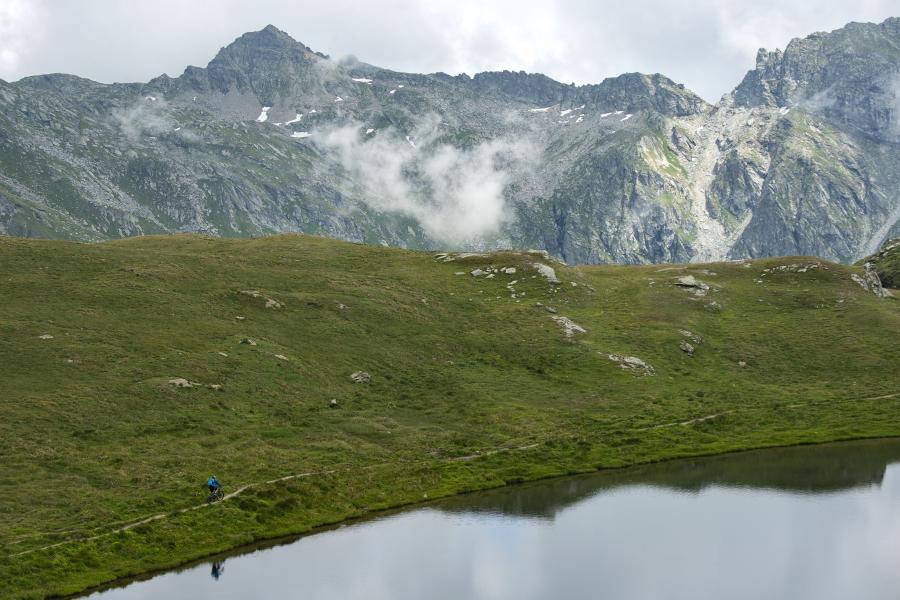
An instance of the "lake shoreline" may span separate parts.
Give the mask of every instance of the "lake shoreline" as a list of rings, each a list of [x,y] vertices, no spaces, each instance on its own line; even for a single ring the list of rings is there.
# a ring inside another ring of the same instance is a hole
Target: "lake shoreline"
[[[712,453],[663,458],[622,466],[597,468],[546,476],[460,492],[409,503],[399,504],[385,508],[366,511],[340,520],[315,526],[307,531],[259,539],[210,554],[194,557],[189,560],[108,581],[79,591],[62,595],[46,596],[53,599],[68,600],[85,597],[91,594],[125,586],[135,583],[149,580],[164,573],[179,572],[218,558],[229,558],[293,543],[300,539],[349,526],[372,521],[441,503],[453,498],[460,498],[493,490],[554,480],[621,472],[656,465],[756,453],[783,449],[837,445],[858,442],[871,442],[900,440],[900,435],[887,436],[859,436],[819,442],[802,442],[745,448]]]

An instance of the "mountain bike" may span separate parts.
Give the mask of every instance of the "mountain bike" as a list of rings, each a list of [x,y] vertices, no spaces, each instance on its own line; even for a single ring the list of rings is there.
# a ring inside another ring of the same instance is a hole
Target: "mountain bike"
[[[221,487],[220,487],[215,490],[209,493],[207,497],[207,503],[213,503],[221,500],[225,497]]]

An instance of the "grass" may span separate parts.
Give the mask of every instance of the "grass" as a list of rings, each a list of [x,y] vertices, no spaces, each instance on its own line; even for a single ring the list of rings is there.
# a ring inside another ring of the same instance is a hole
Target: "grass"
[[[563,284],[551,286],[530,267],[538,256],[511,252],[440,263],[428,253],[364,246],[306,236],[232,240],[187,236],[160,236],[87,244],[0,238],[0,575],[2,598],[35,598],[72,593],[118,578],[175,565],[232,547],[430,498],[562,474],[759,447],[900,435],[900,303],[866,292],[848,277],[862,269],[798,257],[716,265],[556,267]],[[202,484],[213,471],[229,491],[253,484],[238,496],[212,507],[176,513],[203,502]],[[607,354],[635,355],[653,366],[654,376],[621,370]],[[584,326],[588,332],[567,340],[546,306]],[[713,287],[702,298],[672,284],[689,272]],[[490,279],[454,274],[491,265],[517,268]],[[679,349],[683,329],[703,338],[692,357]],[[169,516],[122,532],[115,528],[157,513]],[[318,474],[270,484],[265,481],[308,471]],[[370,384],[351,382],[351,372],[370,372]],[[167,383],[178,376],[198,384],[180,389]],[[801,273],[796,265],[821,264]],[[271,298],[282,308],[265,308]]]

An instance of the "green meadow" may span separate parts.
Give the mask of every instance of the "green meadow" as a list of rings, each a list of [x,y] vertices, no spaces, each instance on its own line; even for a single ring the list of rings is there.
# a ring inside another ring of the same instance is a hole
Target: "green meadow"
[[[144,237],[91,245],[0,237],[0,598],[36,598],[74,593],[113,580],[173,566],[230,548],[432,498],[552,476],[762,447],[900,435],[900,298],[879,298],[850,279],[863,268],[800,257],[696,265],[564,266],[535,253],[503,252],[466,257],[366,246],[307,236],[294,235],[242,240],[194,236]],[[214,472],[230,498],[207,506],[203,484]],[[552,267],[560,283],[550,282],[536,264]]]

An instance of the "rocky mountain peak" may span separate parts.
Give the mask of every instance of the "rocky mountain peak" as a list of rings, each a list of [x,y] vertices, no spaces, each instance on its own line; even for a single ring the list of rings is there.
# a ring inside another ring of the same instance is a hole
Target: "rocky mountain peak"
[[[897,124],[898,91],[900,87],[900,19],[892,18],[880,23],[853,23],[831,32],[821,32],[792,40],[783,52],[761,49],[757,56],[755,69],[749,72],[734,92],[735,105],[748,107],[778,107],[801,106],[809,111],[822,116],[839,126],[850,126],[880,140],[896,140],[900,131]]]
[[[269,24],[261,30],[245,33],[223,48],[218,53],[208,65],[208,69],[223,68],[236,68],[246,72],[262,69],[281,63],[300,63],[315,62],[325,56],[316,53],[306,46],[298,42],[286,33]]]
[[[567,86],[542,74],[532,74],[524,72],[501,71],[499,72],[487,72],[477,73],[471,80],[472,84],[476,89],[496,91],[521,101],[546,105],[560,102],[563,98]]]
[[[652,110],[668,116],[685,116],[697,113],[708,106],[704,100],[681,84],[679,84],[660,74],[627,73],[622,75],[606,79],[598,85],[584,86],[587,101],[595,103],[600,106],[623,106],[631,110]]]
[[[304,46],[295,40],[285,32],[272,25],[268,25],[262,30],[245,33],[223,48],[219,52],[212,62],[224,60],[250,52],[267,53],[288,53],[298,49],[309,50]]]
[[[315,52],[271,24],[258,31],[245,33],[220,50],[205,68],[188,67],[182,76],[170,82],[155,79],[152,84],[161,85],[166,93],[214,93],[253,96],[263,105],[270,105],[280,98],[295,96],[297,87],[310,86],[316,87],[321,76],[321,71],[316,64],[328,59],[326,55]]]

